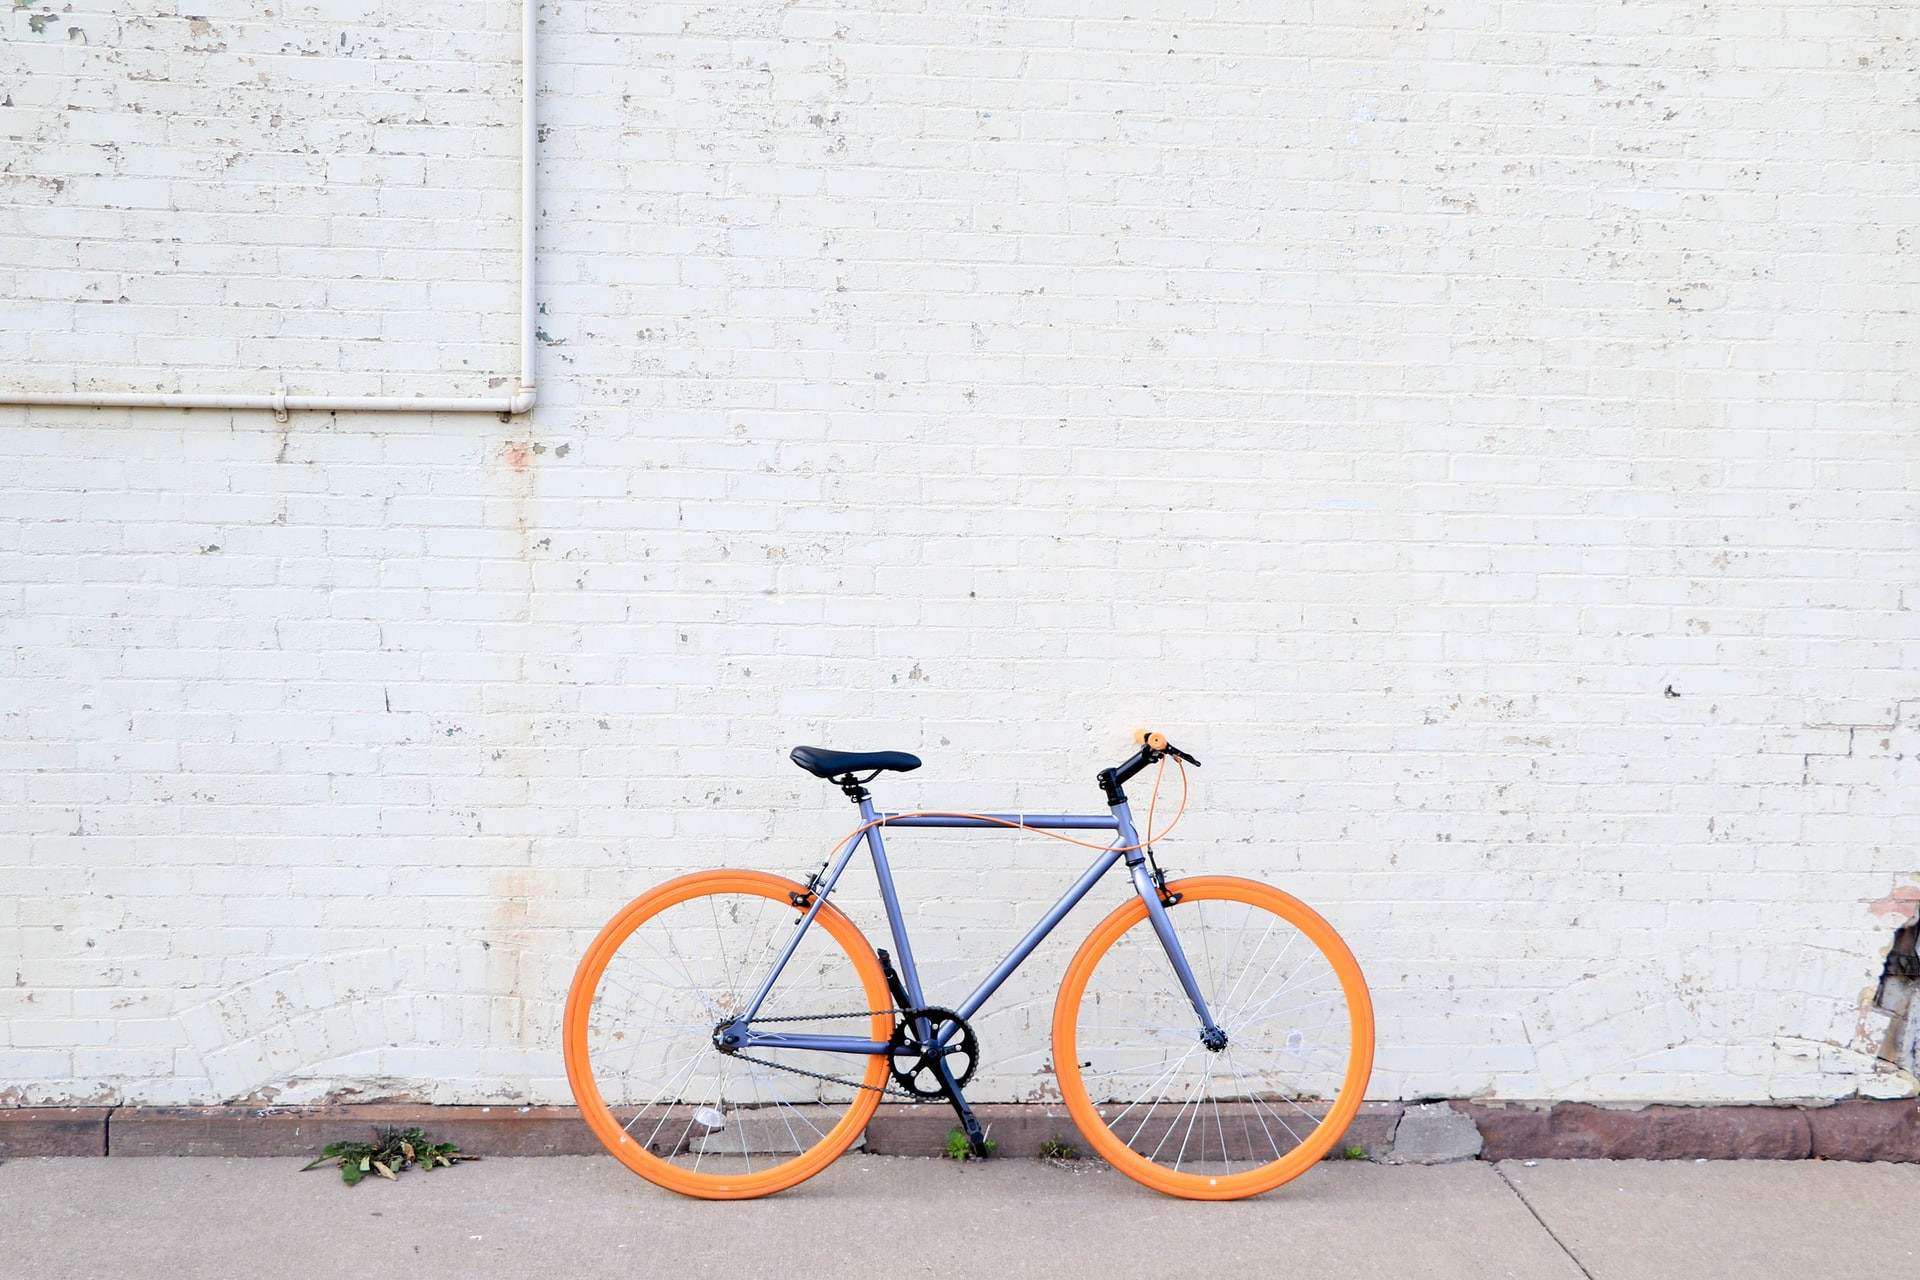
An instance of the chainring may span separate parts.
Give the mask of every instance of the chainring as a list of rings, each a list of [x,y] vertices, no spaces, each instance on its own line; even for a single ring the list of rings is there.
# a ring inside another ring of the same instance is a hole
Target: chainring
[[[894,1079],[902,1089],[916,1097],[928,1099],[949,1097],[945,1083],[941,1081],[935,1063],[944,1058],[957,1086],[963,1086],[972,1079],[979,1061],[977,1037],[966,1019],[953,1010],[937,1006],[925,1006],[901,1013],[889,1043],[889,1066]],[[946,1023],[957,1024],[958,1031],[943,1048],[932,1049],[920,1041],[915,1025],[922,1019],[927,1020],[934,1034]]]

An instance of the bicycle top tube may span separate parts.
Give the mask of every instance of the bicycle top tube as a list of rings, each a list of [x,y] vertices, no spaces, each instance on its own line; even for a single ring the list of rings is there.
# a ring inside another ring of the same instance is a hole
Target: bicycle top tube
[[[973,815],[920,813],[881,813],[877,815],[880,825],[908,827],[956,827],[1013,830],[1021,828],[1085,830],[1119,830],[1119,819],[1113,815],[1073,815],[994,813]]]

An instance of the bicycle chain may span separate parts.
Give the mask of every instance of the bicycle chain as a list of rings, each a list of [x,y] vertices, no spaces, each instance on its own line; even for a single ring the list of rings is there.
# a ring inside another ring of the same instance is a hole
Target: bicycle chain
[[[740,1060],[815,1079],[838,1084],[858,1090],[870,1091],[915,1102],[922,1101],[906,1091],[890,1086],[871,1086],[864,1083],[762,1059],[743,1053],[736,1052],[731,1056]]]
[[[729,1056],[745,1061],[810,1078],[844,1085],[855,1089],[873,1092],[917,1102],[921,1100],[904,1090],[886,1086],[871,1086],[860,1082],[757,1058],[741,1052],[735,1052]],[[909,1013],[904,1010],[893,1010],[761,1018],[754,1018],[754,1024],[855,1018],[881,1016],[890,1014],[897,1017]]]

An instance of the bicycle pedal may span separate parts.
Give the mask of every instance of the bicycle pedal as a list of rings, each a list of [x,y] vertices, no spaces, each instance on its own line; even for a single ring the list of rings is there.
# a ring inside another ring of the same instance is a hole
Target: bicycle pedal
[[[986,1134],[969,1108],[961,1112],[962,1127],[967,1137],[970,1152],[973,1159],[985,1159],[990,1156],[992,1149]]]

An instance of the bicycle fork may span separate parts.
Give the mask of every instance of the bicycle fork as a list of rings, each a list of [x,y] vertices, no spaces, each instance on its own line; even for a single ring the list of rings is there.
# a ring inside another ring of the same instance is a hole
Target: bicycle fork
[[[1099,776],[1117,824],[1120,846],[1127,848],[1125,858],[1130,878],[1145,908],[1152,927],[1197,1018],[1200,1043],[1213,1054],[1226,1049],[1230,1039],[1214,1019],[1166,911],[1181,899],[1168,891],[1165,875],[1153,860],[1152,849],[1136,832],[1122,783],[1139,769],[1131,764],[1124,769],[1108,770]]]
[[[1129,871],[1135,887],[1145,905],[1150,922],[1198,1019],[1200,1043],[1211,1052],[1217,1053],[1225,1049],[1230,1041],[1227,1033],[1215,1022],[1168,916],[1167,907],[1179,901],[1178,895],[1168,897],[1163,875],[1149,868],[1148,858],[1129,862]]]

